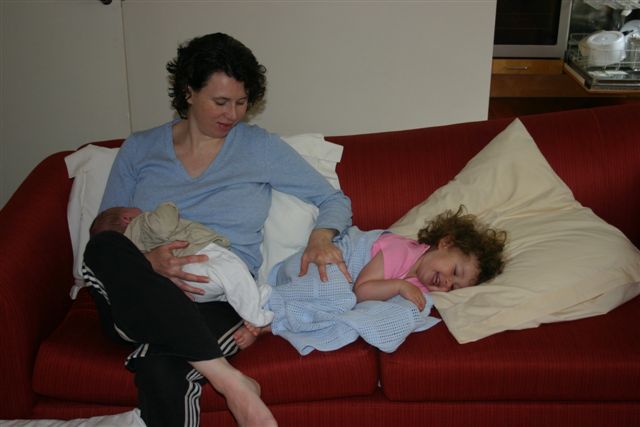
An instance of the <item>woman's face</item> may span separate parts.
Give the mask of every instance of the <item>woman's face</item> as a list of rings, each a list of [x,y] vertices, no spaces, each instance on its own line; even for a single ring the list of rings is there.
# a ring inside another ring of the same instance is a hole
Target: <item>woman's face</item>
[[[248,107],[248,96],[243,83],[238,81],[222,72],[212,74],[205,86],[198,91],[194,91],[189,88],[190,96],[188,100],[190,106],[187,120],[193,121],[204,135],[213,138],[224,138],[233,127],[244,118]]]
[[[437,245],[426,252],[415,264],[415,274],[420,282],[431,292],[437,291],[445,292],[475,285],[479,274],[478,262],[477,257],[466,255],[458,248],[443,238]]]

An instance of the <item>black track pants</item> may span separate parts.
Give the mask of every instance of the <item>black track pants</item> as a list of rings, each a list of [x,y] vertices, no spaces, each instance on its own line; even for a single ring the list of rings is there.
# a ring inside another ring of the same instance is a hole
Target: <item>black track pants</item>
[[[103,232],[92,237],[87,246],[84,256],[84,275],[97,305],[104,330],[113,339],[138,344],[137,348],[128,358],[126,366],[134,372],[142,418],[149,427],[166,426],[195,426],[199,424],[199,399],[201,392],[202,378],[187,361],[208,360],[234,354],[238,350],[231,335],[243,322],[227,302],[193,303],[173,282],[154,272],[149,262],[130,240],[117,232]]]

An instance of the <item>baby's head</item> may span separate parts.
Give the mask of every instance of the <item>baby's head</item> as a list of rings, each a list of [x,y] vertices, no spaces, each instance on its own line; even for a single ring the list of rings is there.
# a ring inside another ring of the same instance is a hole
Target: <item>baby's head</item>
[[[425,227],[418,232],[418,242],[431,245],[433,250],[437,251],[441,249],[445,251],[452,248],[459,253],[457,258],[462,261],[455,267],[458,275],[460,271],[460,264],[469,263],[472,268],[464,270],[467,276],[460,282],[464,284],[458,287],[472,286],[488,281],[502,272],[505,263],[503,253],[507,235],[505,231],[490,228],[482,223],[473,214],[467,214],[464,206],[460,206],[457,212],[448,210],[428,222]],[[436,289],[442,279],[440,274],[436,274],[434,277],[430,277],[425,285],[433,284]],[[452,290],[450,288],[432,290]],[[470,269],[474,271],[470,276]]]
[[[108,209],[107,209],[96,216],[90,228],[90,235],[93,235],[103,231],[115,231],[120,233],[124,233],[125,229],[134,218],[142,213],[141,209],[133,207],[113,207]]]

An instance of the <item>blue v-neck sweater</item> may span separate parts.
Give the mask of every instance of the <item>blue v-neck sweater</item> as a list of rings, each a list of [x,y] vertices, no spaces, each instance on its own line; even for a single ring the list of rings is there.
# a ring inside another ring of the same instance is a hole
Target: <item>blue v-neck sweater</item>
[[[318,207],[319,211],[316,227],[335,229],[342,233],[351,223],[351,208],[349,199],[340,191],[335,189],[293,149],[279,137],[257,126],[240,123],[231,130],[216,158],[202,174],[195,178],[190,177],[176,156],[172,139],[173,121],[152,129],[134,133],[124,142],[115,159],[99,211],[115,206],[134,206],[146,211],[154,210],[161,202],[174,202],[184,218],[202,223],[231,240],[230,249],[243,259],[254,276],[262,262],[260,247],[263,226],[270,206],[272,189],[293,195]]]

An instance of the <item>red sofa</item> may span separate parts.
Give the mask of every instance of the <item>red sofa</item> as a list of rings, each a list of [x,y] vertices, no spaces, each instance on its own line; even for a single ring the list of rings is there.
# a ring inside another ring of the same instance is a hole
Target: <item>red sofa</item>
[[[503,332],[470,344],[458,344],[442,322],[428,331],[412,334],[394,354],[382,354],[360,340],[338,351],[301,356],[281,338],[268,336],[232,359],[232,363],[262,384],[263,396],[282,426],[385,426],[389,425],[486,426],[640,426],[640,298],[636,298],[605,315],[524,330]],[[36,167],[0,213],[0,371],[3,377],[0,390],[0,419],[37,418],[68,419],[123,412],[137,404],[133,377],[122,365],[129,348],[110,342],[101,332],[96,309],[84,289],[73,303],[68,297],[72,282],[72,251],[67,230],[66,207],[71,184],[63,160],[69,151],[52,155]],[[403,131],[327,138],[345,147],[338,169],[342,187],[353,200],[354,222],[363,229],[385,228],[451,178],[511,120],[503,119]],[[553,168],[573,191],[577,199],[623,231],[637,247],[640,243],[640,132],[640,104],[525,116],[522,120]],[[202,425],[234,425],[222,398],[207,386],[202,399]],[[117,146],[121,141],[109,141],[106,145]]]

